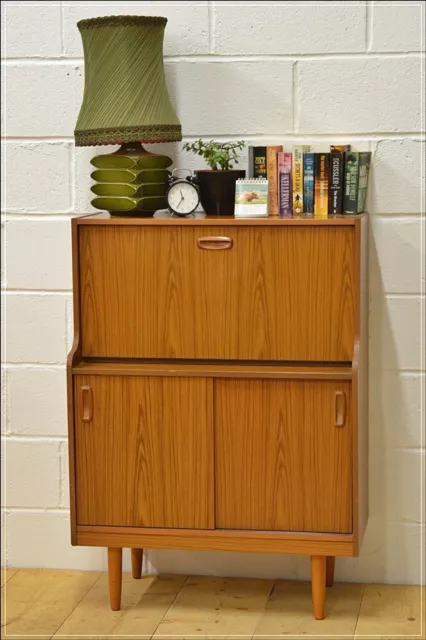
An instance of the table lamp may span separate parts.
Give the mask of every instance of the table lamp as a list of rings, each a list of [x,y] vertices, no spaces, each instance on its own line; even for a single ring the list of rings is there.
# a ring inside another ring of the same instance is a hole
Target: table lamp
[[[83,99],[74,133],[76,146],[107,145],[122,145],[115,153],[95,156],[90,163],[96,168],[90,176],[97,182],[90,188],[96,196],[91,203],[96,208],[109,211],[113,215],[152,216],[156,210],[166,208],[166,196],[171,158],[146,151],[140,143],[151,143],[177,141],[182,139],[181,126],[170,101],[166,85],[163,63],[163,40],[167,19],[163,17],[133,16],[121,15],[82,20],[77,23],[83,41],[85,82]]]

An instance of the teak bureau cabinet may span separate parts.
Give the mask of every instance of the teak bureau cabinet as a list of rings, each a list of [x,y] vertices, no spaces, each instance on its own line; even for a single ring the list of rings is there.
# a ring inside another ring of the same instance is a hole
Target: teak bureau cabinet
[[[311,555],[314,615],[324,618],[325,586],[333,583],[335,556],[357,556],[367,519],[367,257],[367,217],[238,220],[224,217],[174,218],[115,218],[98,214],[73,220],[74,343],[68,361],[68,392],[72,545],[107,546],[111,607],[120,609],[122,548],[131,547],[133,577],[141,577],[142,548],[244,551]]]

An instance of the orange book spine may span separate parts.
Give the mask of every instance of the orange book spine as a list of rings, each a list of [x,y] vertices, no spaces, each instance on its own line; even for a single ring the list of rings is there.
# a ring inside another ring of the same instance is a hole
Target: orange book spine
[[[278,216],[278,161],[277,163],[278,153],[283,151],[283,146],[267,146],[266,154],[268,189],[268,216]]]
[[[330,153],[315,153],[315,193],[314,212],[314,216],[319,217],[327,217],[328,213],[329,170]]]

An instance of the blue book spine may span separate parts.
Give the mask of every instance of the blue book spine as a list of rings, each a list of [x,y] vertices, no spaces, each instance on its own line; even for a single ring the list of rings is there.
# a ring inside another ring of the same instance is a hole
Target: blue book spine
[[[303,185],[304,183],[303,191],[304,213],[307,214],[314,214],[314,185],[315,163],[315,154],[309,152],[303,154]]]

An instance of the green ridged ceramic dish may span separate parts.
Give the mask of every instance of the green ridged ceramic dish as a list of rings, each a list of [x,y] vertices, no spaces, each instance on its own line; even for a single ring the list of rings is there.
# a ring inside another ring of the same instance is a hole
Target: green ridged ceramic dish
[[[125,183],[97,183],[91,186],[91,191],[98,196],[105,196],[128,197],[136,197],[137,193],[138,185],[134,185]]]
[[[152,196],[165,196],[167,191],[167,183],[148,183],[139,185],[135,185],[122,183],[97,183],[91,186],[91,190],[95,195],[100,196],[132,197],[136,198]]]
[[[114,153],[96,156],[91,159],[91,164],[98,169],[132,169],[136,170],[141,169],[166,169],[172,164],[173,160],[165,156],[150,154],[140,156],[122,155]]]
[[[95,208],[108,211],[113,215],[126,215],[133,212],[135,214],[139,212],[147,214],[155,212],[157,210],[167,208],[167,202],[165,197],[144,197],[140,198],[120,197],[108,197],[106,196],[94,198],[91,203]]]
[[[137,171],[129,169],[118,170],[114,169],[99,169],[91,173],[91,177],[98,182],[116,183],[139,184],[152,182],[161,183],[167,182],[170,172],[169,170],[159,169],[150,170],[144,169]]]

